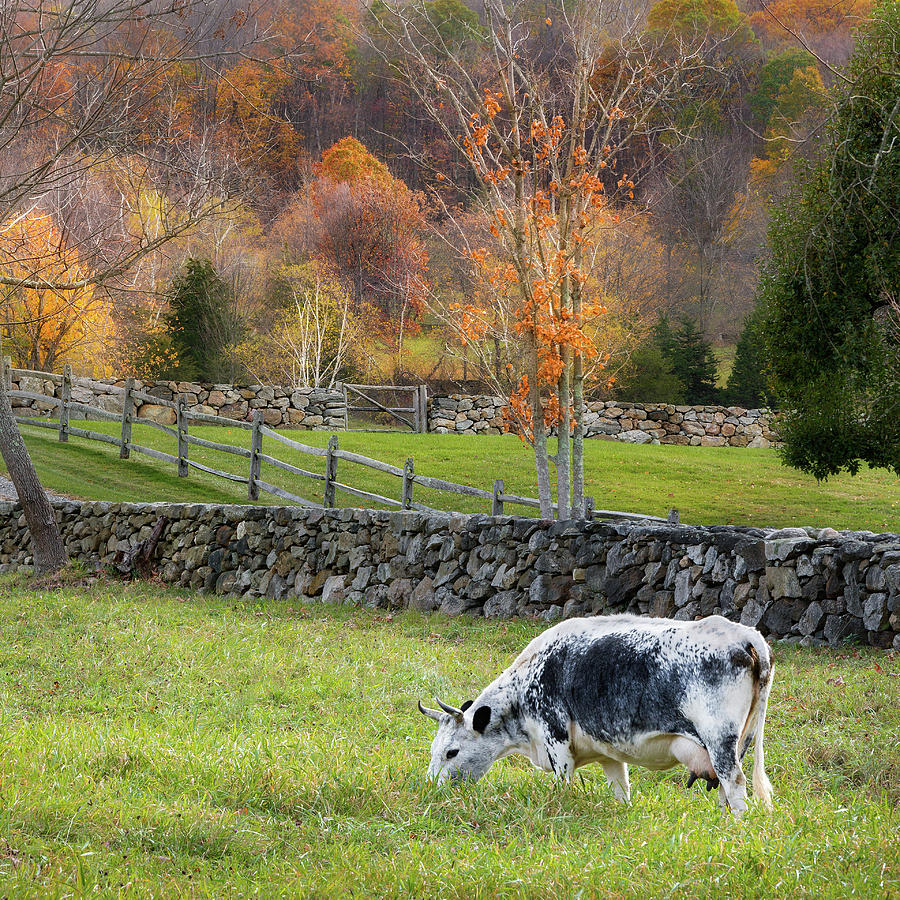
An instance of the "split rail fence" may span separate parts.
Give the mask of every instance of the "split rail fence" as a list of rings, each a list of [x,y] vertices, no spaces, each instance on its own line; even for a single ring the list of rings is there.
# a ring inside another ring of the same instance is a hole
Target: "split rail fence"
[[[503,515],[508,504],[540,509],[539,500],[506,492],[503,478],[496,479],[490,491],[415,473],[413,458],[408,458],[403,468],[338,448],[338,436],[332,435],[326,448],[310,446],[289,438],[264,424],[262,410],[256,410],[252,422],[233,420],[189,411],[181,394],[173,401],[136,390],[132,379],[127,379],[123,392],[122,413],[111,412],[72,399],[72,374],[68,365],[63,375],[6,367],[7,388],[10,397],[32,400],[46,405],[48,413],[55,407],[58,414],[55,422],[32,416],[14,415],[18,423],[57,431],[59,442],[68,442],[70,435],[111,444],[120,448],[120,459],[128,459],[133,452],[176,465],[178,477],[188,477],[191,468],[234,482],[246,484],[248,500],[258,500],[261,491],[298,505],[311,508],[335,508],[336,491],[340,491],[356,498],[392,508],[434,512],[439,510],[415,501],[413,497],[414,486],[490,501],[491,515]],[[400,482],[400,496],[396,499],[361,489],[338,479],[338,461],[350,462],[397,478]],[[262,479],[262,463],[302,478],[323,483],[322,502],[313,501]],[[245,458],[248,462],[247,476],[222,471],[189,458],[190,445]],[[206,439],[189,433],[189,422],[251,431],[250,449]],[[325,458],[325,474],[306,470],[262,451],[264,437],[303,454]],[[133,424],[146,425],[170,435],[177,443],[177,454],[172,454],[136,443],[131,436]],[[674,509],[667,520],[648,515],[596,509],[592,498],[587,498],[587,518],[628,519],[661,522],[678,520]],[[36,378],[61,386],[58,397],[10,388],[12,375]],[[89,417],[122,423],[117,436],[71,425],[72,413],[82,411]],[[136,401],[174,409],[176,420],[174,427],[135,414]]]

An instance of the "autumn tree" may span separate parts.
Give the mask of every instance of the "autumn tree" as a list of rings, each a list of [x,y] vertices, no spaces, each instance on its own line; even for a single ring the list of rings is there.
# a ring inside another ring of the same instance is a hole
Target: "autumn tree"
[[[639,189],[639,173],[627,167],[640,143],[676,145],[681,131],[669,114],[671,101],[698,80],[705,65],[702,35],[692,47],[683,42],[672,45],[644,30],[644,10],[615,2],[580,2],[538,12],[531,2],[486,0],[478,27],[468,27],[467,40],[485,45],[484,65],[473,68],[458,38],[451,47],[429,16],[428,3],[389,4],[382,32],[393,41],[394,59],[406,82],[452,144],[464,155],[477,179],[476,201],[491,221],[497,245],[496,254],[473,249],[473,258],[490,288],[485,305],[467,304],[461,311],[477,337],[483,321],[492,319],[491,296],[497,296],[499,308],[512,297],[516,331],[522,343],[524,364],[511,403],[522,428],[534,443],[541,516],[553,516],[547,429],[555,424],[560,437],[556,455],[558,516],[584,514],[583,431],[585,362],[596,354],[586,326],[603,313],[602,299],[586,290],[596,235],[604,223],[598,212],[609,209],[616,225]],[[536,35],[555,26],[557,41],[553,54],[532,53]]]
[[[264,321],[260,321],[255,331],[237,350],[246,369],[263,383],[330,388],[356,370],[368,340],[365,327],[366,316],[354,309],[351,296],[342,282],[321,262],[313,261],[301,264],[281,263],[270,272]]]
[[[371,328],[402,353],[403,337],[416,332],[424,305],[428,256],[422,234],[424,223],[423,199],[390,174],[385,166],[351,136],[330,147],[323,155],[315,177],[286,210],[274,227],[274,235],[299,258],[315,256],[350,287],[356,311],[368,317]]]
[[[780,48],[801,46],[831,64],[845,64],[852,48],[854,30],[869,17],[872,9],[872,0],[772,0],[760,4],[760,8],[750,15],[750,24],[766,45]]]
[[[184,141],[177,126],[180,114],[178,102],[161,102],[177,67],[192,59],[198,61],[242,31],[248,19],[225,0],[162,0],[133,0],[104,4],[64,1],[49,5],[39,0],[11,0],[0,7],[0,215],[0,228],[9,235],[18,224],[40,213],[51,214],[63,242],[49,242],[46,255],[0,260],[0,287],[12,299],[33,291],[43,297],[74,298],[124,277],[138,261],[219,208],[225,167],[214,165],[209,130],[200,126]],[[23,507],[34,547],[35,571],[56,571],[67,559],[52,512],[17,428],[4,384],[0,384],[0,448]],[[173,197],[171,213],[153,234],[135,233],[128,226],[130,211],[124,203],[111,203],[94,221],[83,218],[77,185],[91,173],[123,155],[142,160],[131,177],[144,179],[143,190]],[[77,269],[66,256],[64,267],[52,264],[60,246],[77,252]]]
[[[38,273],[46,284],[29,286],[0,285],[0,318],[5,346],[15,362],[27,369],[53,371],[65,363],[73,363],[77,371],[107,374],[102,362],[104,345],[112,336],[110,300],[89,281],[78,288],[67,290],[52,283],[83,280],[86,273],[74,248],[67,247],[61,235],[48,215],[33,210],[20,218],[0,224],[0,273],[10,278],[30,279]]]

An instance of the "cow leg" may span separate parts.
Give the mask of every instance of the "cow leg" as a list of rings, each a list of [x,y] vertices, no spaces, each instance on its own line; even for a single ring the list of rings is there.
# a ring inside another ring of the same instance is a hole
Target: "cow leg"
[[[737,752],[738,735],[729,734],[722,737],[708,748],[715,772],[719,780],[719,805],[730,809],[735,818],[739,818],[747,808],[747,794],[746,779],[740,765]]]
[[[609,759],[601,759],[601,766],[617,800],[624,803],[628,803],[630,799],[630,788],[628,770],[628,765],[620,761]]]

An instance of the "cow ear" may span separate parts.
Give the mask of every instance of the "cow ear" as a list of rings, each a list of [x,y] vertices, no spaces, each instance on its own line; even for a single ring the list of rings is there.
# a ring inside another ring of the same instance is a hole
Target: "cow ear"
[[[484,733],[491,719],[491,709],[487,706],[480,706],[474,713],[472,722],[474,730],[482,734]]]
[[[472,707],[473,701],[471,700],[467,700],[461,705],[460,709],[465,712],[471,705]]]

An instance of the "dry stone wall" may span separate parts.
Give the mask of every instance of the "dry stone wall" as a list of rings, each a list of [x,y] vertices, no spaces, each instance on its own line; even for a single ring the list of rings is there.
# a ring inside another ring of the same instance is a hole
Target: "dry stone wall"
[[[256,409],[262,409],[265,424],[274,427],[283,426],[304,429],[335,430],[344,428],[344,401],[342,391],[311,388],[291,388],[254,385],[238,385],[167,381],[136,381],[135,389],[165,400],[174,400],[179,393],[185,395],[188,411],[219,417],[225,420],[251,420]],[[71,394],[72,400],[115,413],[122,412],[124,379],[106,380],[74,378]],[[59,397],[62,386],[36,376],[18,376],[14,374],[12,388]],[[175,423],[175,411],[166,405],[144,402],[135,405],[139,416],[170,425]],[[14,408],[30,408],[41,416],[56,408],[45,402],[13,397],[11,401]]]
[[[523,518],[358,510],[308,510],[299,508],[57,501],[54,505],[69,554],[92,568],[110,565],[117,552],[146,537],[162,514],[169,519],[158,548],[156,565],[164,582],[222,594],[352,604],[381,608],[412,608],[499,618],[530,615],[550,622],[565,617],[623,611],[691,620],[716,613],[758,627],[767,636],[807,644],[837,644],[849,637],[882,648],[900,649],[900,535],[793,528],[784,530],[539,520]],[[30,540],[20,506],[0,502],[0,572],[31,565]]]
[[[772,426],[773,414],[769,409],[744,409],[739,407],[691,406],[598,401],[588,403],[585,415],[585,434],[591,438],[601,437],[634,443],[674,444],[697,446],[727,446],[765,448],[777,443],[778,437]],[[496,434],[505,431],[506,401],[499,397],[455,394],[447,397],[434,397],[429,404],[429,430],[440,433],[479,434]]]
[[[771,410],[708,406],[682,406],[598,401],[587,404],[585,427],[587,437],[643,443],[764,448],[778,444]],[[206,384],[170,381],[135,381],[136,389],[169,401],[180,393],[185,396],[189,411],[235,420],[251,420],[256,409],[262,409],[266,425],[333,431],[344,429],[345,404],[342,390],[251,385]],[[428,430],[435,433],[474,434],[502,434],[506,429],[506,399],[496,396],[455,394],[429,398]],[[71,399],[112,412],[121,412],[123,380],[74,379]],[[35,376],[14,376],[12,388],[59,397],[61,386]],[[175,424],[175,411],[165,405],[146,402],[138,407],[138,415],[166,424]],[[12,397],[13,407],[27,408],[39,415],[48,415],[54,407],[46,402]]]

